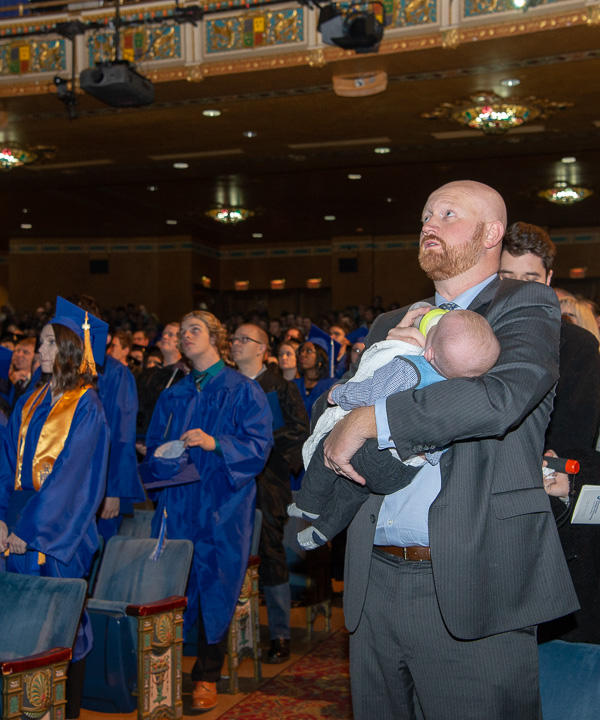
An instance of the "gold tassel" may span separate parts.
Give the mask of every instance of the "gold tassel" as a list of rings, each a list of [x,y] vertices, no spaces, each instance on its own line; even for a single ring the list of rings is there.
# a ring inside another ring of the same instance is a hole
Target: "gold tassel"
[[[84,346],[83,355],[79,371],[82,373],[89,372],[96,377],[97,372],[92,349],[90,335],[90,325],[88,321],[88,314],[86,310],[84,324],[81,326],[84,331]]]

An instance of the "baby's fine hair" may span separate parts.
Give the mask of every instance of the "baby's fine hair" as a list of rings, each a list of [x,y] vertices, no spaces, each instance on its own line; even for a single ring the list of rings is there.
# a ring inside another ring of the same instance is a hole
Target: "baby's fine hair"
[[[500,351],[500,345],[491,327],[485,318],[472,311],[459,309],[450,311],[439,320],[434,342],[436,363],[446,378],[459,377],[475,377],[485,374],[496,364]]]

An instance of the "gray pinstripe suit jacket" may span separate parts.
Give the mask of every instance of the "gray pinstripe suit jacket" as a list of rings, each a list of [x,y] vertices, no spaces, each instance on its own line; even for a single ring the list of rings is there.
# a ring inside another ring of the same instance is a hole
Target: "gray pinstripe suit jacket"
[[[431,447],[452,445],[441,461],[442,488],[428,513],[433,572],[441,613],[450,632],[458,638],[472,639],[537,624],[573,611],[578,607],[547,496],[542,485],[541,462],[545,431],[552,405],[553,389],[558,377],[559,308],[554,291],[541,284],[495,279],[478,295],[469,308],[488,318],[502,349],[497,365],[484,378],[457,378],[414,392],[399,393],[388,398],[387,407],[392,437],[401,458]],[[348,527],[344,606],[347,629],[354,632],[360,620],[368,582],[374,533],[382,496],[371,495]],[[367,339],[367,347],[383,338],[406,312],[406,308],[378,317]]]

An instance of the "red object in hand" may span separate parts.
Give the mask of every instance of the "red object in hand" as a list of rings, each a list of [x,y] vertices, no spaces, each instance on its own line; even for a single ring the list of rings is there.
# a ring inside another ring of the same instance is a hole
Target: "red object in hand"
[[[572,474],[576,474],[579,473],[580,465],[578,461],[571,459],[559,458],[544,454],[543,459],[547,461],[547,466],[557,472]]]

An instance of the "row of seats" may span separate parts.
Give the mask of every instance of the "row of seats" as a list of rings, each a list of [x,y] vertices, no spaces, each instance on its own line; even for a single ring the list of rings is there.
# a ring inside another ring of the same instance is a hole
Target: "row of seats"
[[[184,595],[193,552],[192,542],[184,540],[169,540],[157,562],[150,559],[156,540],[116,536],[108,542],[87,607],[93,625],[94,647],[88,659],[83,705],[87,709],[109,713],[129,713],[137,707],[139,720],[145,720],[165,707],[170,717],[182,717],[182,662]],[[80,614],[85,603],[87,584],[84,580],[46,578],[0,573],[0,671],[2,675],[2,718],[20,718],[62,707],[66,701],[64,688],[68,664]],[[585,720],[597,717],[597,709],[600,705],[600,646],[556,641],[540,646],[540,677],[545,720],[563,720],[569,717]],[[260,680],[257,559],[251,559],[239,606],[239,617],[233,621],[229,639],[230,690],[237,693],[237,665],[244,654],[251,654],[255,663],[255,680]],[[256,554],[261,516],[252,544]],[[237,633],[237,621],[245,623],[248,632]],[[239,635],[251,639],[244,645],[240,644]]]

